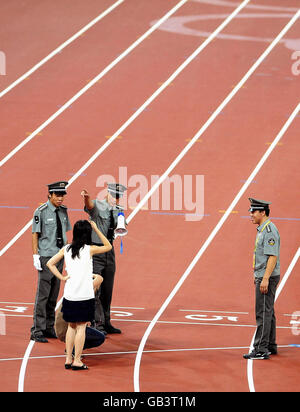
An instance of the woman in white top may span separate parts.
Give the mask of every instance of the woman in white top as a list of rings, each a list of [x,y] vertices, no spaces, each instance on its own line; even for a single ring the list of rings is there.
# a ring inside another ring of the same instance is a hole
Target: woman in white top
[[[80,220],[75,223],[73,230],[73,238],[72,243],[65,246],[54,256],[48,261],[47,265],[53,274],[61,280],[66,281],[63,298],[62,310],[64,319],[68,324],[68,328],[66,336],[66,360],[65,369],[81,370],[88,369],[86,365],[81,362],[81,356],[85,339],[85,331],[87,322],[94,320],[95,302],[95,295],[94,291],[98,289],[103,279],[100,275],[93,275],[92,255],[96,254],[105,253],[111,250],[112,246],[105,236],[99,230],[95,222],[84,220]],[[91,240],[92,228],[102,240],[103,246],[91,245]],[[65,258],[66,268],[68,275],[64,276],[58,271],[56,264],[63,258]],[[72,361],[72,352],[75,345],[75,354],[73,364]]]

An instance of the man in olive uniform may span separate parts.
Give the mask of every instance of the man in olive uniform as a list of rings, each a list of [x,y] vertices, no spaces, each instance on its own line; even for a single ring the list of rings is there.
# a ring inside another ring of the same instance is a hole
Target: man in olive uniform
[[[277,354],[276,333],[276,321],[274,307],[276,288],[280,279],[280,236],[277,228],[269,218],[270,209],[269,208],[270,202],[249,198],[250,204],[250,214],[253,224],[258,225],[253,258],[254,280],[256,288],[256,321],[257,327],[254,342],[254,347],[251,353],[244,355],[244,359],[269,359],[269,354]]]
[[[114,247],[107,253],[93,256],[93,273],[102,275],[103,279],[100,289],[96,294],[95,299],[95,327],[99,330],[105,333],[121,333],[121,330],[111,325],[110,316],[110,311],[116,267]],[[96,222],[101,231],[113,246],[114,235],[114,231],[117,225],[118,213],[123,209],[119,204],[119,200],[127,189],[125,186],[118,183],[109,183],[107,190],[107,196],[102,200],[91,200],[89,193],[85,189],[81,193],[84,200],[84,209],[89,215],[92,220]],[[94,231],[92,234],[92,242],[96,245],[101,245],[101,241]]]
[[[38,270],[38,282],[33,319],[33,325],[31,329],[31,339],[37,342],[48,342],[46,338],[56,338],[54,327],[55,317],[55,309],[60,287],[60,280],[52,274],[46,265],[49,259],[53,256],[67,243],[66,232],[71,229],[66,206],[62,204],[66,191],[67,181],[63,181],[53,183],[48,185],[48,201],[36,209],[33,216],[32,235],[32,243],[34,267]],[[57,267],[61,273],[64,261],[60,261]]]

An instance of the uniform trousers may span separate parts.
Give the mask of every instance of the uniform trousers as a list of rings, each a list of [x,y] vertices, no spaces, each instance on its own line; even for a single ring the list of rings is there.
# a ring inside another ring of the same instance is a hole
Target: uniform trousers
[[[38,281],[35,304],[33,320],[33,325],[30,332],[34,335],[40,335],[44,331],[48,331],[53,329],[55,320],[55,309],[60,287],[60,280],[54,275],[52,273],[46,265],[48,261],[52,257],[40,257],[42,271],[38,271]],[[56,266],[61,273],[63,269],[64,258]]]
[[[109,252],[102,254],[98,254],[93,256],[93,273],[101,275],[103,278],[100,288],[95,294],[95,327],[98,328],[110,324],[110,319],[111,305],[115,273],[116,269],[114,247]]]
[[[280,276],[269,277],[269,283],[267,295],[260,292],[260,285],[263,278],[255,278],[256,296],[255,308],[256,312],[256,321],[257,327],[254,340],[254,350],[257,352],[262,352],[266,353],[270,350],[277,350],[276,337],[276,320],[274,306],[276,289],[279,282]]]

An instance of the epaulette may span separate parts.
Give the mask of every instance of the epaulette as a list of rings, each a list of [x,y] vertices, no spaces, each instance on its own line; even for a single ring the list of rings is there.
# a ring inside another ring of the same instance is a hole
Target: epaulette
[[[48,207],[48,205],[49,204],[45,203],[43,204],[37,208],[39,209],[37,210],[41,211]]]
[[[59,207],[66,209],[67,209],[67,206],[63,205],[62,205]]]
[[[268,225],[266,226],[266,230],[268,233],[272,232],[272,230],[270,226],[271,225]]]

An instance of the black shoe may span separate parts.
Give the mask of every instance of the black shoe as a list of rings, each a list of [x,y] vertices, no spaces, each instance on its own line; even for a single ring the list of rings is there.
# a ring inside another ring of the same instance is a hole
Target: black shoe
[[[104,328],[108,335],[109,334],[121,334],[121,330],[112,326],[111,324],[106,324]]]
[[[276,348],[269,348],[268,350],[268,354],[271,355],[277,355],[277,353],[278,353]]]
[[[83,366],[77,366],[72,364],[71,369],[74,370],[88,370],[88,369],[87,365],[83,364],[81,365]]]
[[[49,329],[51,330],[45,330],[43,333],[44,337],[47,338],[57,339],[57,336],[54,329]]]
[[[43,343],[48,343],[48,341],[44,336],[43,334],[31,334],[31,335],[30,339],[36,342]]]
[[[260,352],[252,351],[252,352],[248,354],[244,354],[243,357],[245,359],[249,359],[254,360],[259,359],[269,359],[269,354],[265,352]]]

